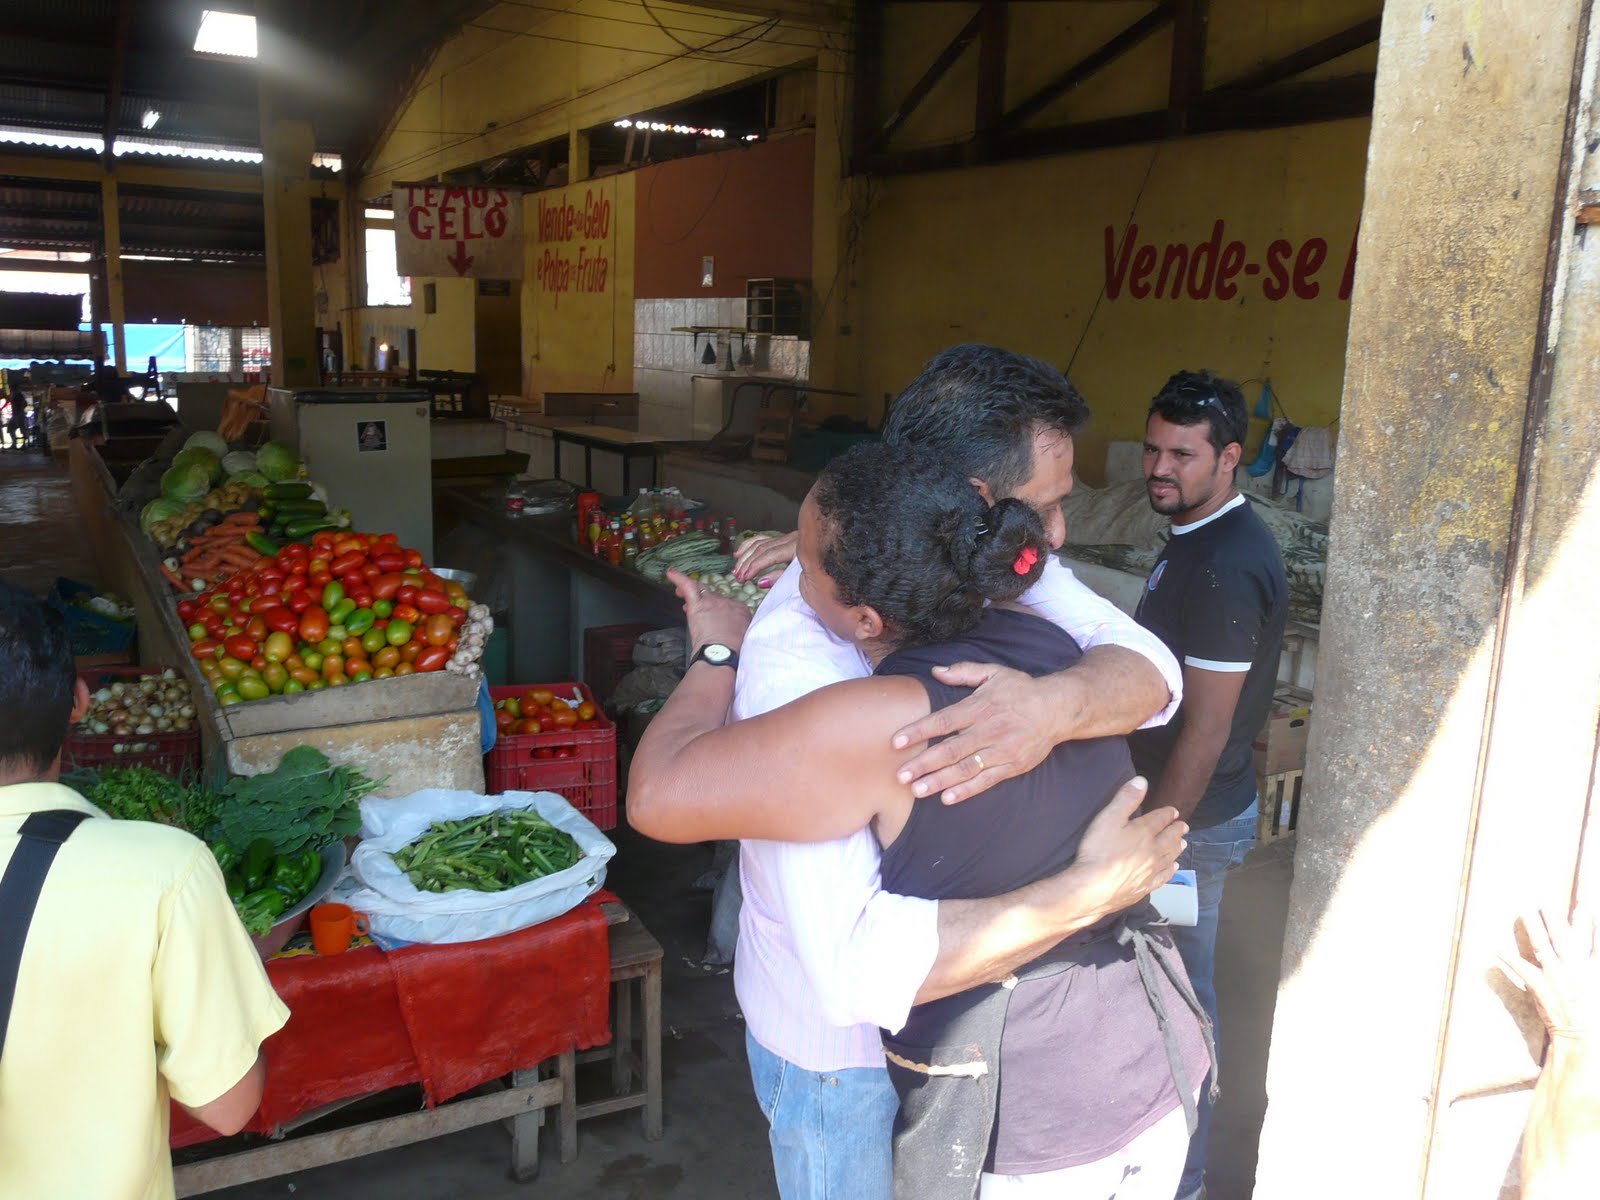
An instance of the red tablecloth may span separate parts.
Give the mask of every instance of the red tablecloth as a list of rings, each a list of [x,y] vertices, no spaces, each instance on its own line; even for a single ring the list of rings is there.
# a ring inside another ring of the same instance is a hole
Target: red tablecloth
[[[267,963],[269,979],[292,1013],[286,1026],[266,1043],[268,1078],[262,1104],[247,1129],[260,1134],[319,1106],[406,1084],[421,1083],[428,1106],[565,1051],[586,1049],[609,1042],[609,944],[600,902],[616,898],[603,891],[560,918],[496,939],[451,945],[405,947],[389,953],[370,946],[335,957],[291,956]],[[171,1146],[189,1146],[218,1136],[173,1105]]]

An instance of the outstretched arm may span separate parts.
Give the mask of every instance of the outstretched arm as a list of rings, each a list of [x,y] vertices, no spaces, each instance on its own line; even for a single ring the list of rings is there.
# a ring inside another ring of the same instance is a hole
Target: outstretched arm
[[[1520,957],[1505,960],[1506,971],[1532,996],[1547,1027],[1550,1045],[1536,1086],[1523,1141],[1521,1172],[1524,1200],[1561,1200],[1591,1192],[1600,1173],[1600,928],[1593,915],[1580,909],[1569,923],[1540,912],[1521,919],[1533,954],[1533,962]]]
[[[926,691],[914,680],[901,677],[850,680],[822,688],[769,713],[725,725],[734,690],[735,671],[701,661],[693,664],[646,732],[633,759],[628,788],[629,821],[637,830],[659,840],[679,843],[740,837],[792,842],[829,841],[862,830],[899,788],[892,777],[896,760],[887,737],[901,722],[928,711]],[[694,646],[717,641],[737,649],[750,615],[743,605],[702,591],[685,576],[671,572],[685,604]]]

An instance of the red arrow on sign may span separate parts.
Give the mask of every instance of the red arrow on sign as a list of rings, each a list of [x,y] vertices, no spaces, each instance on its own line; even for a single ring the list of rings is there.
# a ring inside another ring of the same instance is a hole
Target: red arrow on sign
[[[447,257],[446,261],[451,264],[458,276],[465,276],[468,269],[474,262],[474,256],[466,255],[464,241],[457,240],[455,253]]]

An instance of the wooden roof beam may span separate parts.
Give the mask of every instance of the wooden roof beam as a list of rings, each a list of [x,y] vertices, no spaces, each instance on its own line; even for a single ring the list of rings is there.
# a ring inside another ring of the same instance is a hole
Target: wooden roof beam
[[[114,166],[114,140],[120,121],[123,85],[125,80],[132,11],[132,0],[118,0],[113,48],[113,61],[105,96],[104,128],[102,158],[108,170]]]
[[[1175,0],[1163,0],[1155,8],[1082,58],[1003,115],[996,124],[996,130],[1008,130],[1017,128],[1114,61],[1127,53],[1173,19]]]

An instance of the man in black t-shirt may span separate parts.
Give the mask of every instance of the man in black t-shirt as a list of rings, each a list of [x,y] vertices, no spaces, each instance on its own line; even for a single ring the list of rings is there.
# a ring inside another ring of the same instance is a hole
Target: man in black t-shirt
[[[1280,548],[1233,480],[1248,422],[1239,386],[1207,372],[1180,372],[1167,381],[1148,412],[1143,462],[1151,506],[1172,519],[1171,537],[1151,574],[1135,618],[1162,639],[1183,665],[1185,697],[1169,725],[1128,736],[1136,767],[1151,780],[1150,804],[1173,805],[1192,827],[1179,867],[1194,869],[1200,899],[1198,924],[1171,930],[1197,994],[1215,1025],[1214,950],[1226,871],[1241,861],[1255,840],[1253,741],[1266,720],[1274,690],[1287,612],[1287,588]],[[1204,1167],[1211,1108],[1202,1095],[1199,1128],[1194,1136],[1176,1200],[1204,1197]]]

